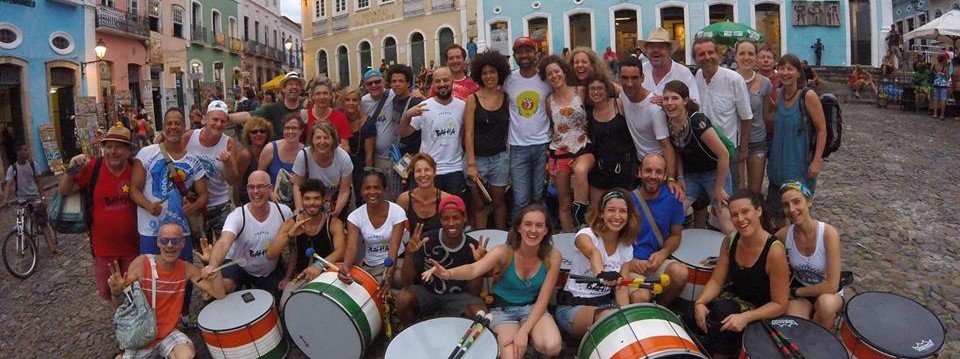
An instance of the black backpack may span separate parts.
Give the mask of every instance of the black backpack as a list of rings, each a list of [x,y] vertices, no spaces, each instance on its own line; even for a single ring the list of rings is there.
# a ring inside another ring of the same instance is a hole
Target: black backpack
[[[823,108],[827,136],[822,156],[825,160],[831,154],[839,149],[841,145],[843,126],[843,119],[839,102],[835,95],[829,93],[825,93],[819,97]],[[815,152],[817,137],[812,120],[807,114],[804,101],[805,95],[810,88],[805,88],[801,90],[799,102],[800,109],[803,122],[803,130],[808,139],[808,146],[811,158]]]

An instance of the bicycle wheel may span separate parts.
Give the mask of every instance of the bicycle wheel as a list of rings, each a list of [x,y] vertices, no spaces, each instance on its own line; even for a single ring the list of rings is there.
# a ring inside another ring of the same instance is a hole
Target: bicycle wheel
[[[4,240],[2,247],[2,254],[5,267],[13,276],[22,279],[28,278],[37,269],[38,255],[33,237],[25,233],[22,239],[16,231],[10,231]],[[18,241],[23,244],[18,246]]]

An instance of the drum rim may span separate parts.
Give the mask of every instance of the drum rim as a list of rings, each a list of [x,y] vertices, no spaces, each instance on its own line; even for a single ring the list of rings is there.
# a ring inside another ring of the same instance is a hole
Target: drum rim
[[[201,324],[198,312],[197,321],[197,327],[203,330],[214,334],[235,331],[239,329],[244,328],[250,325],[258,322],[264,318],[272,312],[276,311],[276,299],[268,292],[258,289],[254,289],[252,290],[243,290],[230,293],[238,293],[244,291],[248,291],[259,290],[268,293],[268,295],[271,299],[271,304],[266,311],[254,319],[242,325],[226,329],[211,329]],[[280,318],[279,313],[275,313],[278,315],[278,323]],[[210,305],[208,304],[204,309]],[[201,309],[202,314],[203,309]]]
[[[681,324],[680,324],[686,331],[686,327],[682,324],[682,319],[676,313],[665,307],[655,303],[633,303],[626,305],[613,307],[611,310],[619,310],[628,309],[636,307],[653,307],[661,309],[677,317]],[[579,344],[576,352],[578,355],[582,352],[584,344],[588,334],[592,333],[594,329],[609,317],[609,315],[592,323],[582,337]],[[695,346],[698,343],[694,342]],[[690,335],[692,334],[688,333],[686,334]]]
[[[880,294],[889,295],[905,299],[914,303],[931,314],[935,318],[942,329],[944,340],[937,344],[936,348],[930,355],[939,353],[945,343],[947,330],[942,321],[933,311],[917,301],[911,298],[891,292],[877,291],[867,291],[858,293],[845,302],[843,309],[843,319],[844,327],[847,327],[854,336],[858,340],[879,352],[887,355],[896,356],[899,354],[889,353],[886,348],[881,347],[861,334],[850,320],[849,311],[850,304],[859,296],[866,294]],[[930,357],[929,355],[924,356],[900,356],[906,358],[914,358],[918,359]]]
[[[357,335],[360,339],[360,350],[358,358],[362,358],[366,350],[366,346],[371,343],[364,343],[363,335],[360,331],[359,325],[353,316],[349,315],[346,309],[343,305],[329,296],[324,292],[320,292],[312,290],[306,290],[302,289],[291,294],[287,301],[287,302],[297,294],[306,294],[308,292],[319,295],[327,299],[341,309],[341,313],[347,318],[352,325]],[[376,333],[372,333],[372,329],[370,342],[372,342]],[[284,316],[284,324],[286,324],[286,310]],[[324,316],[328,315],[330,313],[325,313]],[[299,348],[295,340],[294,343]]]
[[[696,270],[710,271],[712,273],[715,269],[716,266],[711,267],[707,267],[697,264],[693,264],[689,263],[685,260],[678,257],[674,253],[670,255],[670,258],[685,265],[687,267],[692,268]]]
[[[765,320],[790,319],[799,320],[807,322],[817,329],[814,330],[820,330],[828,336],[834,338],[843,350],[843,352],[846,356],[849,359],[850,356],[842,339],[840,338],[810,319],[807,319],[791,315],[785,314],[772,319],[762,319]],[[744,354],[749,355],[746,351],[746,336],[745,334],[747,329],[745,327],[744,333],[741,337],[741,350]],[[757,321],[750,323],[747,328],[755,324],[760,325]],[[769,337],[764,337],[768,339],[769,341]]]

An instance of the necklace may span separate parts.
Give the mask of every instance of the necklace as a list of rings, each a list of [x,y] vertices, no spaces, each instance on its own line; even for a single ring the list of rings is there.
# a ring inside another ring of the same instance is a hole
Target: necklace
[[[787,96],[785,91],[784,95],[785,97],[785,102],[789,102],[793,100],[800,92],[801,91],[797,90],[791,95]]]
[[[746,83],[751,83],[755,80],[757,76],[757,72],[755,71],[753,71],[752,74],[752,76],[748,79],[745,80]]]

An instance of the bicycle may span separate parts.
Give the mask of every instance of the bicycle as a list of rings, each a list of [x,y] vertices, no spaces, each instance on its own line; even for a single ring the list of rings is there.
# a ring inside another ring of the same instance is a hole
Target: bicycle
[[[13,228],[6,236],[2,245],[2,254],[4,265],[13,276],[22,279],[26,279],[35,272],[38,262],[39,243],[38,238],[44,235],[42,228],[32,220],[34,206],[27,201],[17,201],[16,222]],[[53,231],[53,242],[57,242],[56,233]]]

